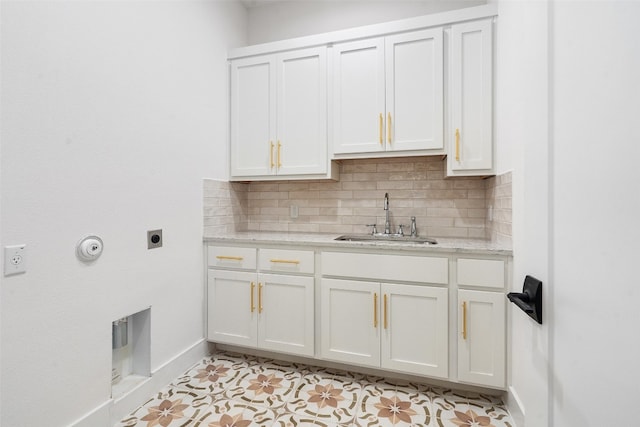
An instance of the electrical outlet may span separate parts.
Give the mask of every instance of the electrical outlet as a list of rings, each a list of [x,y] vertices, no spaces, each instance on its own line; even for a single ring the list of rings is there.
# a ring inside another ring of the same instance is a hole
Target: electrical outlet
[[[26,245],[22,244],[23,245],[18,245],[6,246],[5,250],[4,275],[7,276],[26,272]]]
[[[298,218],[298,212],[299,214],[298,206],[296,205],[291,205],[290,208],[290,216],[293,220],[294,219]]]
[[[147,237],[148,249],[158,248],[163,246],[162,229],[157,229],[159,230],[151,230],[147,232]]]

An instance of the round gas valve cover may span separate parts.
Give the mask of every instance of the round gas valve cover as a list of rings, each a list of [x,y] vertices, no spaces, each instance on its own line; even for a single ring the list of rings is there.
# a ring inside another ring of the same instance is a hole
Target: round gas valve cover
[[[83,261],[88,262],[96,260],[102,253],[104,245],[102,239],[99,237],[94,235],[90,235],[85,237],[77,244],[76,253],[79,259]]]

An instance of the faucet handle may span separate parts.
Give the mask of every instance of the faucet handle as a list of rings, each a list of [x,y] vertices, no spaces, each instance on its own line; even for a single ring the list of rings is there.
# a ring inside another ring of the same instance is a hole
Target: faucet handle
[[[405,225],[403,224],[399,224],[398,227],[397,235],[398,233],[400,236],[404,236],[404,232],[403,227],[405,227]]]
[[[366,224],[365,226],[369,227],[373,227],[372,228],[371,234],[374,235],[377,233],[377,227],[376,229],[377,225],[375,224]]]
[[[411,219],[411,237],[417,237],[416,216],[412,216]]]

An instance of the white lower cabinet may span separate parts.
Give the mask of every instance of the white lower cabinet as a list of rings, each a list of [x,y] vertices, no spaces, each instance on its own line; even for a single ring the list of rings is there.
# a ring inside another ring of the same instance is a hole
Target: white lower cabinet
[[[508,262],[504,259],[458,258],[456,271],[458,290],[458,337],[457,341],[458,357],[458,381],[467,383],[501,388],[505,386],[506,372],[506,328],[505,321],[506,301],[504,290],[507,279]],[[476,289],[464,289],[471,286]]]
[[[210,341],[253,347],[257,346],[257,312],[255,306],[255,287],[257,283],[256,273],[230,271],[208,270],[208,291],[207,295],[208,303],[207,309],[208,313],[208,329],[207,336]]]
[[[487,387],[502,389],[506,386],[506,299],[504,293],[510,284],[511,257],[482,254],[465,256],[440,252],[425,256],[417,252],[382,253],[378,250],[336,251],[281,247],[210,246],[207,253],[208,277],[208,341],[323,359]],[[318,260],[321,270],[315,270]]]
[[[381,289],[383,297],[383,326],[381,366],[397,370],[443,378],[448,378],[448,289],[417,285],[382,284]]]
[[[321,303],[322,357],[329,359],[443,378],[448,377],[448,330],[447,289],[418,285],[409,285],[338,279],[323,279],[321,287]]]
[[[313,277],[292,276],[229,271],[209,270],[208,279],[208,339],[216,342],[253,347],[301,355],[314,356],[314,318]]]
[[[309,277],[263,274],[259,280],[259,287],[264,286],[259,292],[258,321],[258,347],[271,350],[310,356],[314,356],[314,277]]]
[[[244,346],[307,356],[314,356],[314,277],[309,276],[263,273],[215,269],[208,269],[208,320],[207,339],[214,342]],[[275,265],[279,262],[286,268],[290,265],[294,266],[292,270],[301,264],[294,259],[272,258]],[[210,253],[215,249],[209,248]]]

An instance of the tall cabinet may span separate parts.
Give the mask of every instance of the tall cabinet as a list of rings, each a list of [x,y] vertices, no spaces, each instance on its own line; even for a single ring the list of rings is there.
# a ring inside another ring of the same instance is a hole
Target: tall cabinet
[[[333,100],[332,104],[333,134],[333,152],[338,158],[360,153],[387,153],[416,151],[424,154],[424,150],[442,151],[444,146],[443,137],[443,35],[442,28],[425,30],[338,44],[332,48],[333,66]]]
[[[333,172],[330,168],[327,133],[327,47],[318,47],[275,54],[255,56],[231,61],[231,179],[272,178],[276,176],[291,177],[312,177],[323,178],[330,177]]]
[[[447,128],[448,151],[447,164],[447,176],[489,175],[493,173],[493,44],[492,18],[452,25],[450,30],[449,59],[449,92],[448,96],[449,114],[449,124]]]

